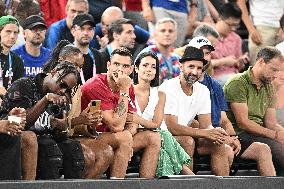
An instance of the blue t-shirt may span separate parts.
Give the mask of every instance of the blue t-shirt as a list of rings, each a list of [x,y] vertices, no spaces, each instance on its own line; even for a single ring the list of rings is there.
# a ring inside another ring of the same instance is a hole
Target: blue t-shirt
[[[219,127],[221,116],[221,111],[228,111],[228,107],[227,104],[222,87],[216,80],[211,77],[206,73],[205,74],[204,79],[201,83],[205,85],[209,89],[210,93],[211,103],[211,115],[212,123],[213,127]]]
[[[187,0],[151,0],[151,3],[152,7],[160,7],[165,9],[179,12],[188,14],[188,4]]]
[[[49,60],[51,56],[51,52],[49,49],[42,47],[40,49],[40,55],[37,57],[31,56],[33,55],[28,54],[25,48],[25,45],[23,45],[12,51],[14,52],[22,58],[24,64],[25,72],[24,76],[34,76],[42,72],[43,65]]]
[[[74,38],[70,30],[67,26],[66,19],[62,19],[52,24],[49,28],[46,34],[45,40],[43,46],[51,50],[53,50],[59,41],[63,40],[67,40],[72,43],[74,42]],[[90,43],[90,48],[95,48],[95,43],[94,39],[96,39],[94,35],[94,37]]]

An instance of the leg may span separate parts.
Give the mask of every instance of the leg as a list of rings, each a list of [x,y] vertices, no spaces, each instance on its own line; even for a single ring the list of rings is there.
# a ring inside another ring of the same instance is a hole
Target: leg
[[[188,166],[184,165],[182,167],[182,174],[185,175],[194,175],[194,174]]]
[[[195,147],[195,142],[193,138],[189,136],[175,136],[176,139],[184,149],[189,156],[191,157],[192,161],[192,162],[189,167],[192,171],[193,169],[193,158]]]
[[[276,176],[276,174],[274,166],[272,160],[272,156],[270,148],[267,144],[257,142],[253,142],[243,153],[240,157],[246,159],[251,159],[256,161],[257,162],[259,174],[262,176]]]
[[[112,149],[110,146],[100,142],[94,139],[90,139],[84,138],[86,139],[80,139],[80,143],[81,143],[84,155],[85,163],[84,174],[84,178],[89,179],[96,179],[100,178],[103,173],[107,170],[109,166],[112,162],[114,154]]]
[[[34,132],[30,131],[23,131],[21,137],[22,135],[21,142],[22,164],[23,176],[23,180],[35,180],[36,176],[37,160],[38,153],[38,149],[37,138]]]
[[[267,138],[254,135],[246,133],[242,133],[239,137],[244,141],[248,140],[254,142],[258,142],[266,144],[270,147],[271,150],[273,163],[277,173],[278,173],[278,171],[284,170],[284,145],[274,140]]]
[[[143,155],[140,164],[140,177],[147,178],[154,178],[156,173],[157,164],[159,156],[161,141],[160,134],[157,132],[148,131],[144,131],[136,134],[133,138],[133,148],[134,152],[138,151],[139,150],[144,149]]]
[[[99,136],[98,140],[104,143],[109,145],[113,148],[114,152],[114,156],[113,161],[111,168],[111,177],[119,178],[123,178],[125,177],[128,164],[129,159],[130,160],[133,151],[132,148],[133,141],[132,140],[132,135],[127,131],[122,131],[124,132],[112,133],[104,133]]]
[[[211,156],[211,166],[213,174],[220,176],[229,176],[231,166],[233,161],[234,155],[233,149],[229,146],[225,144],[220,145],[216,145],[212,143],[213,142],[206,139],[199,139],[198,144],[198,153],[202,155],[206,155],[210,154]]]

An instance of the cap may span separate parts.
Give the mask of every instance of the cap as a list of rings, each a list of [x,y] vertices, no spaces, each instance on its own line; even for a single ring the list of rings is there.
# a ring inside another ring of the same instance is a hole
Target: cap
[[[194,47],[199,49],[204,46],[208,46],[212,52],[213,51],[216,49],[212,46],[212,45],[210,41],[206,38],[202,36],[198,36],[200,37],[196,37],[191,40],[190,41],[188,44],[188,46]]]
[[[202,50],[194,47],[189,46],[187,47],[186,47],[185,51],[182,57],[179,61],[181,62],[179,63],[182,63],[186,61],[195,60],[202,61],[204,66],[205,65],[209,62],[208,61],[204,59],[204,54]]]
[[[7,16],[2,16],[0,19],[0,27],[5,25],[8,24],[12,24],[10,23],[15,24],[18,26],[19,26],[19,24],[18,20],[14,17],[10,15],[5,15]]]
[[[24,21],[22,25],[23,29],[31,29],[35,27],[36,26],[42,26],[46,28],[47,28],[47,26],[44,20],[41,16],[37,15],[32,15],[28,17],[24,20]]]
[[[80,26],[80,27],[87,23],[91,23],[90,24],[93,28],[95,25],[94,19],[92,15],[88,14],[78,14],[74,19],[72,24],[72,28],[76,25]]]

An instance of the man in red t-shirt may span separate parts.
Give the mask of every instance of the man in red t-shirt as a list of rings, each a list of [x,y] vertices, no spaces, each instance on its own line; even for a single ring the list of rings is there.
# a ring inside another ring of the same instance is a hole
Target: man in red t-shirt
[[[103,124],[95,129],[103,133],[97,138],[113,147],[115,153],[111,173],[111,177],[121,178],[125,177],[128,162],[132,155],[133,150],[135,152],[139,150],[144,149],[143,157],[142,157],[140,169],[140,177],[149,178],[153,178],[155,175],[160,147],[160,136],[158,132],[154,132],[146,131],[137,133],[138,124],[126,122],[127,112],[136,112],[134,89],[129,76],[133,70],[131,52],[125,48],[114,49],[111,55],[110,62],[107,62],[108,70],[107,74],[98,74],[89,80],[81,87],[82,95],[82,110],[87,107],[91,100],[101,100],[101,107],[103,119]]]

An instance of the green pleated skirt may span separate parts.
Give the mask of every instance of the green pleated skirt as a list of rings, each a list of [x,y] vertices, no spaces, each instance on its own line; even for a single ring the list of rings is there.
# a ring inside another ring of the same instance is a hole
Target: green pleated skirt
[[[187,165],[187,166],[191,163],[191,159],[190,157],[176,140],[169,131],[162,130],[160,131],[161,139],[161,146],[159,159],[156,174],[157,177],[180,174],[183,165]]]

